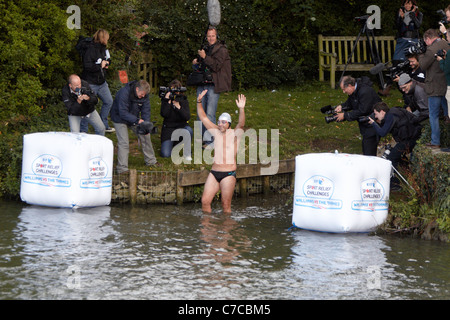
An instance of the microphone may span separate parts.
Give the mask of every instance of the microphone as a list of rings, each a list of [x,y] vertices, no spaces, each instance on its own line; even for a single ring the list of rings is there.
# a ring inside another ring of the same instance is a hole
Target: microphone
[[[208,0],[207,5],[208,17],[210,25],[214,26],[215,27],[220,24],[221,17],[221,13],[220,4],[218,0]]]
[[[387,64],[380,63],[378,64],[369,70],[370,74],[374,75],[379,73],[384,70]]]

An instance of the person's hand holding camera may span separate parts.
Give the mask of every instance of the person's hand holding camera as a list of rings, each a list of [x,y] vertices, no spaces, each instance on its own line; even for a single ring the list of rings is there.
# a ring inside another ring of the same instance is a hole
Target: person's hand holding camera
[[[109,62],[106,60],[102,60],[101,65],[102,68],[108,68],[109,66]]]
[[[81,93],[79,95],[78,93],[77,101],[80,105],[84,100],[90,100],[90,96],[86,94],[82,94],[81,91],[77,91]]]
[[[337,113],[335,116],[336,121],[338,122],[342,122],[344,119],[344,113],[342,111],[342,105],[338,105],[334,110],[336,114]]]
[[[171,91],[168,91],[165,96],[165,99],[169,100],[169,105],[173,106],[177,109],[180,110],[181,108],[181,106],[179,102],[174,99],[175,100],[170,100]]]

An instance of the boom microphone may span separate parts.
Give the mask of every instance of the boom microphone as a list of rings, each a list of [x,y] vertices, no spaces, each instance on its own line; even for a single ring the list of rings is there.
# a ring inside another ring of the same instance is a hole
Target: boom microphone
[[[369,70],[370,74],[375,75],[379,73],[384,70],[386,66],[389,63],[383,64],[384,63],[380,63],[378,64]]]
[[[207,5],[208,17],[210,25],[215,27],[220,24],[221,17],[221,13],[220,4],[218,0],[208,0]]]

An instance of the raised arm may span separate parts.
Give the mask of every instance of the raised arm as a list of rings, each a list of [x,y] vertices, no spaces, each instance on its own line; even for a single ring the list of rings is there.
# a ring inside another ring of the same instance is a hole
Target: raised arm
[[[197,100],[197,111],[199,118],[203,124],[206,128],[207,129],[216,129],[219,127],[215,124],[210,120],[209,119],[204,111],[202,104],[202,100],[205,95],[207,92],[207,90],[204,90],[198,95]]]
[[[238,106],[239,110],[239,118],[238,123],[235,129],[243,129],[243,128],[245,125],[245,113],[244,108],[245,110],[246,99],[245,95],[241,94],[239,96],[238,94],[238,99],[236,101],[236,105]]]

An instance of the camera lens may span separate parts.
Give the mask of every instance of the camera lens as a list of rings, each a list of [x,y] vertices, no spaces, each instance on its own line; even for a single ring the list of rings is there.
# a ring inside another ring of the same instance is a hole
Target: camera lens
[[[326,124],[327,123],[331,123],[330,122],[336,121],[336,120],[335,116],[329,116],[325,117]]]

